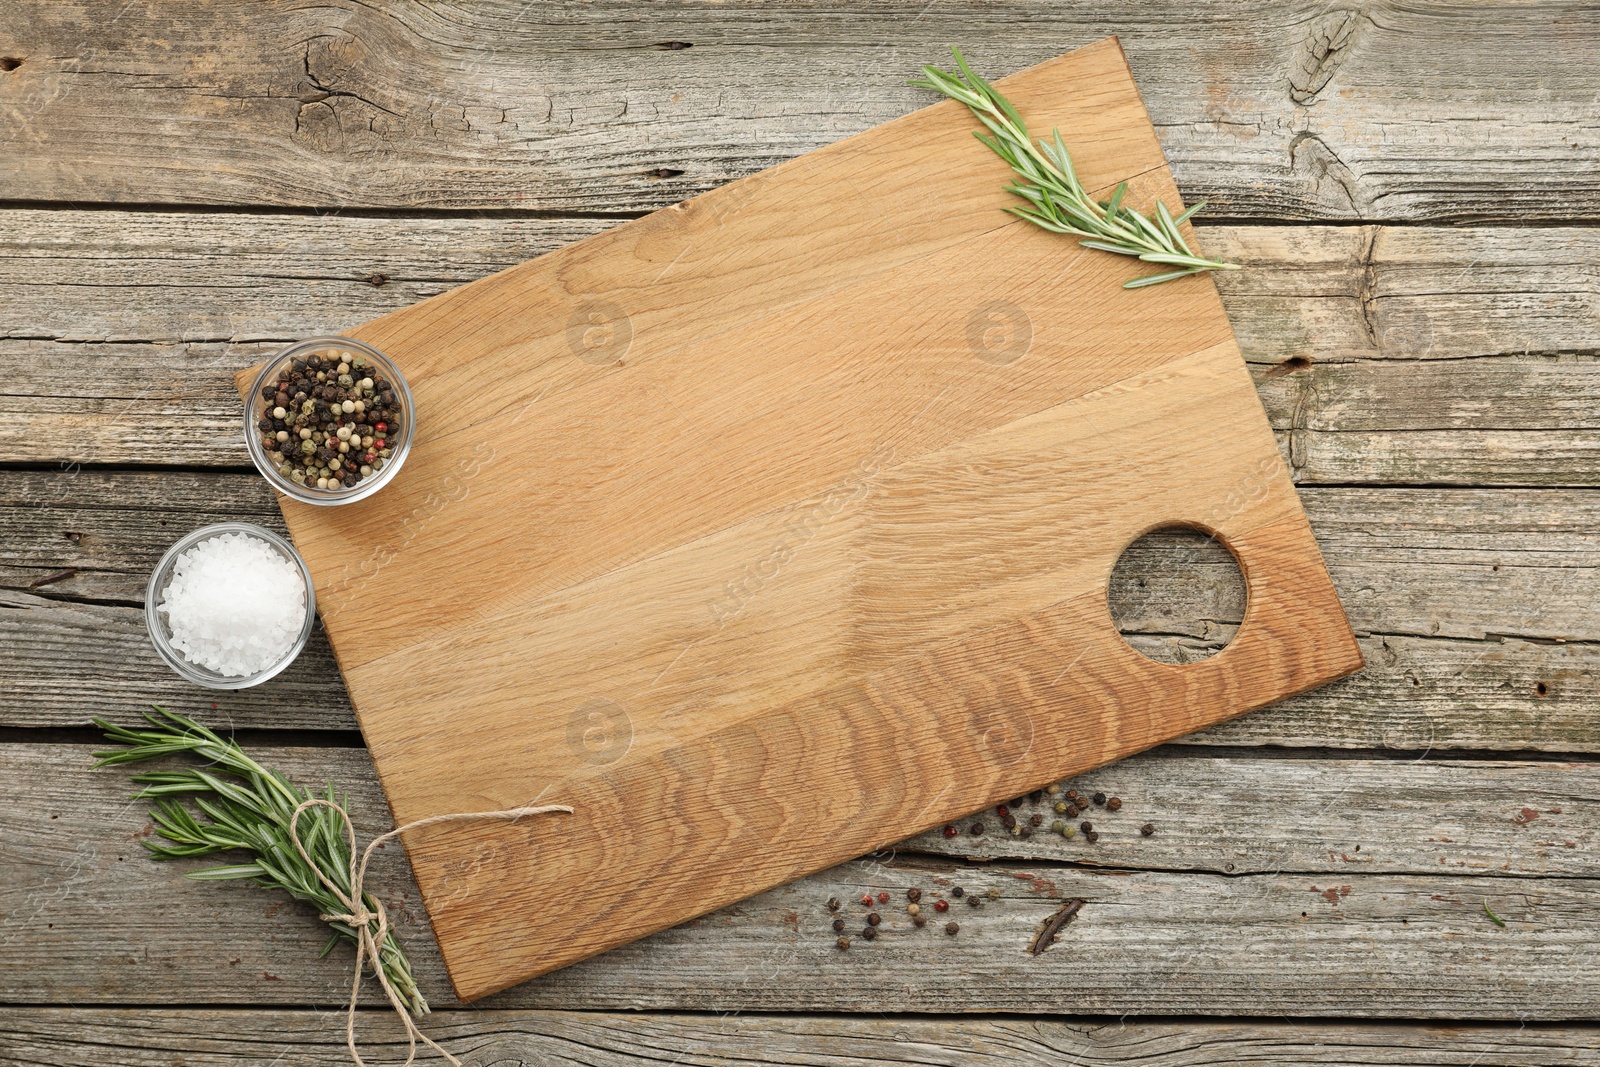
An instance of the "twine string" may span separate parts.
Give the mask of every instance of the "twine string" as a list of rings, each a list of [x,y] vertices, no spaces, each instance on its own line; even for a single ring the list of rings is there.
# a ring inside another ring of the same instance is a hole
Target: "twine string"
[[[347,1047],[356,1067],[367,1067],[356,1045],[355,1023],[363,966],[369,958],[380,984],[407,1031],[408,1055],[402,1067],[410,1067],[415,1061],[419,1039],[455,1067],[462,1067],[461,1062],[422,1032],[391,983],[381,963],[380,952],[390,933],[385,905],[365,892],[364,881],[372,854],[381,844],[406,832],[439,823],[472,820],[513,820],[527,816],[574,811],[566,805],[527,806],[493,811],[442,814],[409,822],[370,840],[357,862],[355,829],[348,815],[341,806],[328,800],[313,798],[298,804],[289,821],[290,839],[301,858],[315,871],[320,882],[339,900],[346,912],[320,915],[323,921],[343,923],[356,932],[356,958],[347,1017]],[[300,839],[296,825],[301,814],[311,807],[328,807],[340,815],[349,849],[350,863],[348,873],[350,890],[347,894],[312,860]]]

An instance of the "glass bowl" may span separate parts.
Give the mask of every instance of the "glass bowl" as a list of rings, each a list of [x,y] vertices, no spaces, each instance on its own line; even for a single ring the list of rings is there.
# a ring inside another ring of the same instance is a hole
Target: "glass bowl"
[[[396,476],[410,450],[415,428],[414,401],[404,377],[392,361],[372,346],[349,338],[324,337],[305,340],[283,350],[265,364],[254,380],[248,394],[243,425],[247,447],[254,465],[279,493],[310,504],[326,506],[353,503],[374,494]],[[335,352],[364,356],[379,369],[392,386],[400,412],[399,433],[386,436],[390,451],[382,466],[349,488],[325,489],[297,482],[281,473],[264,445],[258,423],[268,409],[262,390],[277,379],[279,373],[291,360]]]
[[[197,529],[174,543],[161,558],[150,578],[145,599],[145,617],[150,638],[158,654],[175,672],[198,685],[221,690],[236,690],[255,686],[277,675],[296,659],[308,642],[316,617],[315,597],[311,575],[302,558],[287,540],[273,532],[251,524],[239,522],[226,522]],[[242,533],[263,541],[298,568],[305,587],[305,616],[298,638],[280,661],[253,675],[228,676],[191,662],[171,643],[172,631],[158,606],[160,596],[169,583],[179,555],[210,537],[225,533]]]

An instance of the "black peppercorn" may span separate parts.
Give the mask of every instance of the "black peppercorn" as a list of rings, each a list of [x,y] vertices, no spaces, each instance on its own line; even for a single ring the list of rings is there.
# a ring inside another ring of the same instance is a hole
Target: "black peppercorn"
[[[847,950],[850,946],[849,938],[841,936],[835,942],[837,948],[841,950]]]
[[[1043,820],[1042,814],[1035,813],[1029,817],[1029,824],[1034,827],[1038,827],[1042,824]]]
[[[864,939],[869,941],[877,939],[878,933],[875,927],[870,925],[862,929],[861,935]]]
[[[971,907],[976,908],[982,907],[983,903],[982,898],[976,895],[966,897],[967,902]]]
[[[1109,810],[1114,811],[1120,810],[1122,804],[1121,797],[1113,796],[1107,799],[1106,805]]]
[[[839,899],[831,896],[827,902],[827,907],[830,912],[834,912],[838,911],[841,905]]]
[[[1102,792],[1096,792],[1091,799],[1096,806],[1104,806],[1107,801],[1107,796]]]
[[[1080,813],[1080,808],[1073,804],[1068,804],[1065,808],[1064,814],[1069,818],[1077,817]]]
[[[954,921],[951,921],[946,924],[945,929],[946,934],[952,936],[956,935],[959,931],[959,927],[958,923]]]
[[[881,916],[876,912],[870,912],[867,917],[867,921],[870,926],[878,926],[881,922]]]
[[[958,885],[952,888],[951,892],[951,896],[957,899],[962,898],[965,894],[965,889]]]
[[[1022,825],[1017,830],[1018,837],[1025,838],[1031,837],[1033,827],[1029,825]]]
[[[981,836],[984,831],[983,823],[973,823],[969,829],[969,834],[974,837]]]
[[[1146,822],[1140,829],[1141,835],[1146,837],[1154,835],[1155,829],[1152,823]]]
[[[1090,830],[1085,832],[1085,838],[1088,843],[1093,844],[1098,842],[1100,836],[1098,832]]]
[[[1029,794],[1029,803],[1037,804],[1042,798],[1043,794],[1041,790],[1036,790]]]
[[[1001,821],[1003,826],[1007,829],[1011,829],[1017,825],[1016,818],[1008,813],[1008,814],[1002,817]]]
[[[907,890],[906,896],[909,901],[915,903],[920,901],[922,895],[920,888],[914,887]]]
[[[920,928],[925,927],[927,920],[924,916],[919,915],[912,918],[913,923],[915,927]]]
[[[845,927],[845,922],[843,918],[835,918],[832,923],[832,927],[835,932],[842,932]]]
[[[1080,823],[1080,829],[1087,834],[1093,830],[1093,824],[1089,821],[1086,820]]]

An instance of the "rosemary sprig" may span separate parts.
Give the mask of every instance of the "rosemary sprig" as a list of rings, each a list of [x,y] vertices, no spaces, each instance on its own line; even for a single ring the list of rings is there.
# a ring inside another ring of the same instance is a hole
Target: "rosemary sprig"
[[[1052,130],[1052,140],[1039,140],[1036,147],[1022,118],[1005,96],[972,70],[957,47],[951,48],[959,73],[924,66],[924,78],[911,81],[911,85],[940,92],[966,105],[989,132],[973,131],[976,137],[1009,164],[1019,179],[1004,188],[1027,202],[1004,209],[1053,232],[1078,236],[1083,247],[1136,257],[1145,262],[1179,268],[1125,281],[1124,288],[1144,287],[1206,271],[1240,269],[1237,265],[1203,258],[1191,250],[1178,228],[1205,206],[1203,200],[1174,218],[1164,203],[1157,201],[1157,217],[1153,221],[1123,204],[1128,182],[1120,182],[1107,201],[1097,201],[1081,186],[1058,128]]]
[[[133,798],[154,802],[150,815],[159,836],[169,843],[143,842],[154,859],[185,859],[238,850],[251,853],[250,861],[190,871],[187,876],[199,880],[251,879],[263,887],[282,890],[317,909],[319,915],[340,914],[347,910],[317,876],[317,870],[350,896],[351,853],[340,814],[327,807],[309,807],[300,814],[297,825],[300,839],[316,870],[303,860],[290,839],[289,821],[299,804],[315,797],[251,758],[235,743],[181,715],[156,707],[157,714],[144,713],[152,728],[127,728],[94,718],[108,740],[127,747],[95,753],[98,767],[139,762],[171,755],[189,755],[205,761],[206,766],[139,773],[132,780],[144,786]],[[384,939],[377,959],[391,985],[413,1016],[427,1015],[429,1008],[412,975],[410,962],[391,931]],[[333,932],[320,955],[326,955],[340,939],[357,942],[357,929],[338,921],[328,921]],[[343,807],[330,784],[323,799]],[[203,817],[198,819],[179,799],[188,798]],[[363,899],[368,909],[376,910],[376,902],[366,893]]]

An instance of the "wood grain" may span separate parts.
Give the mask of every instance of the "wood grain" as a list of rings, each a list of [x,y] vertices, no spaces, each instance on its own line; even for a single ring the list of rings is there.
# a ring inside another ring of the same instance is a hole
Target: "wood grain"
[[[1600,1029],[1586,1026],[1424,1026],[1401,1024],[1303,1022],[1293,1026],[1237,1021],[1159,1022],[1086,1018],[992,1018],[932,1019],[783,1015],[626,1014],[481,1010],[436,1013],[428,1018],[427,1031],[471,1067],[511,1064],[581,1063],[595,1067],[639,1067],[668,1055],[706,1067],[740,1067],[754,1063],[791,1067],[834,1061],[957,1067],[1050,1067],[1066,1060],[1080,1067],[1203,1067],[1244,1058],[1263,1067],[1289,1067],[1306,1063],[1383,1064],[1389,1067],[1457,1067],[1470,1059],[1478,1067],[1560,1067],[1585,1063],[1600,1052]],[[330,1011],[13,1008],[0,1010],[0,1063],[10,1067],[47,1062],[62,1067],[99,1067],[110,1054],[124,1067],[168,1067],[178,1055],[187,1067],[226,1067],[283,1060],[315,1067],[347,1064],[342,1017]],[[403,1043],[380,1014],[365,1012],[361,1034],[376,1056],[404,1056]],[[751,1049],[751,1030],[760,1031],[760,1049]]]
[[[867,986],[878,1009],[896,1012],[1073,1012],[1540,1019],[1583,1018],[1595,1014],[1594,908],[1597,764],[1517,761],[1275,760],[1258,755],[1198,760],[1178,754],[1144,756],[1076,780],[1079,789],[1116,788],[1126,803],[1119,816],[1095,816],[1106,831],[1093,856],[1080,839],[1070,857],[1039,833],[972,867],[915,850],[848,863],[499,995],[485,1007],[755,1011],[858,1011]],[[0,990],[9,1004],[339,1005],[348,989],[347,949],[319,961],[316,918],[249,884],[201,884],[182,878],[186,865],[148,862],[138,842],[149,832],[142,805],[129,805],[126,772],[90,770],[86,745],[0,745],[0,771],[29,801],[0,845],[0,948],[12,965],[0,971]],[[823,902],[918,885],[930,892],[949,881],[1003,898],[981,910],[959,906],[960,935],[904,929],[904,912],[888,906],[884,938],[839,953]],[[348,794],[363,838],[390,824],[368,757],[358,750],[257,747],[258,756],[307,785],[330,781]],[[440,1007],[449,1005],[445,975],[402,855],[391,848],[379,854],[371,880],[397,920],[424,988]],[[1062,945],[1034,958],[1025,947],[1061,896],[1091,901]],[[651,797],[634,797],[623,839],[642,833]],[[537,938],[546,944],[567,934],[541,902]],[[493,870],[508,858],[486,850],[472,864]],[[1497,928],[1481,910],[1486,899],[1509,926]],[[748,796],[737,804],[755,818],[763,798]],[[1176,856],[1198,870],[1161,871]],[[1149,818],[1158,829],[1144,839],[1134,827]]]
[[[985,73],[1012,72],[1108,34],[1120,33],[1183,192],[1228,216],[1307,219],[1568,220],[1600,215],[1600,138],[1592,122],[1597,31],[1587,3],[1383,3],[1336,7],[1312,1],[974,3],[896,0],[867,8],[699,3],[643,8],[627,1],[542,3],[536,16],[519,0],[393,8],[353,3],[126,9],[119,0],[26,6],[0,30],[0,51],[23,61],[0,80],[5,197],[18,200],[615,212],[653,210],[913,111],[930,98],[904,83],[924,62],[947,63],[949,43],[962,43]]]
[[[1002,212],[963,107],[951,100],[352,330],[405,368],[420,414],[412,460],[390,490],[353,510],[279,502],[316,582],[320,613],[397,821],[553,799],[577,809],[570,817],[412,832],[407,845],[457,992],[469,1000],[614,947],[1059,775],[1098,765],[1355,671],[1362,663],[1213,288],[1203,277],[1151,296],[1117,286],[1128,265],[1063,242]],[[1221,537],[1241,560],[1250,600],[1240,635],[1214,663],[1159,668],[1119,640],[1103,606],[1112,564],[1129,540],[1165,522],[1196,526]],[[1061,124],[1092,136],[1076,167],[1090,190],[1127,182],[1135,204],[1176,194],[1119,47],[1106,40],[1004,80],[1004,92],[1042,128]],[[605,838],[623,796],[642,789],[657,795],[656,815],[627,848]],[[528,863],[446,894],[461,856],[490,847]],[[533,946],[529,912],[539,900],[570,933],[554,950]],[[730,796],[769,796],[760,819],[731,813]],[[952,166],[928,172],[926,145],[947,143]],[[659,903],[647,912],[620,906],[643,892]]]

